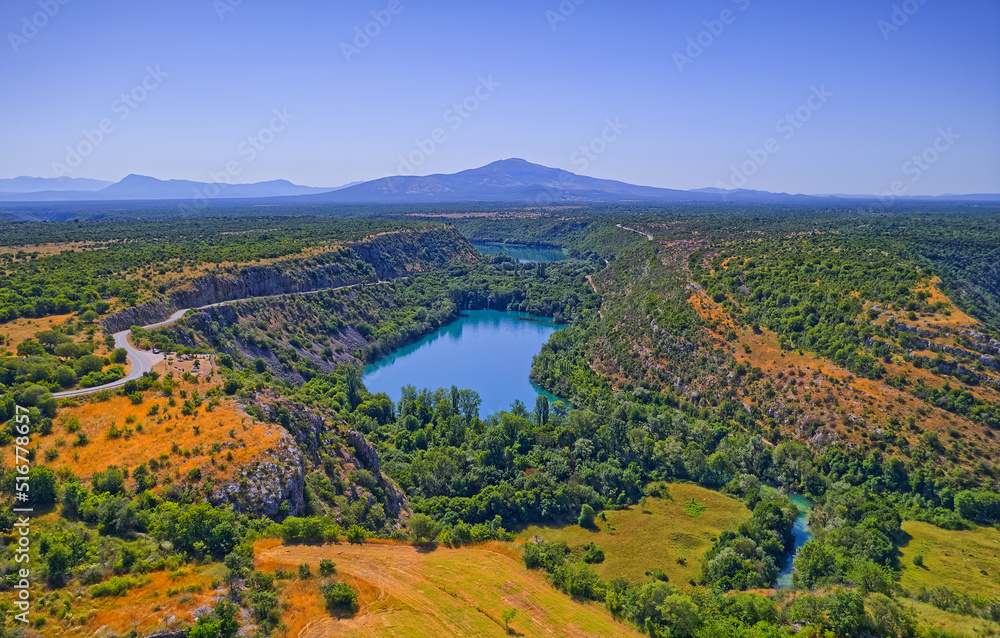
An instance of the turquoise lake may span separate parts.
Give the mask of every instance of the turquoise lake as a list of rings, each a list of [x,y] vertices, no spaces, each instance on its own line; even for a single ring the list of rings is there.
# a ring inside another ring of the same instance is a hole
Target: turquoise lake
[[[558,399],[530,382],[529,375],[533,359],[554,332],[562,327],[545,318],[523,313],[488,310],[465,311],[461,317],[417,342],[402,348],[365,368],[363,381],[370,393],[385,392],[395,401],[400,400],[402,386],[411,384],[418,388],[435,389],[455,385],[459,388],[476,390],[482,398],[481,417],[508,409],[516,398],[532,410],[537,396],[544,393],[552,401]]]
[[[473,243],[474,247],[484,254],[495,254],[501,252],[523,263],[558,261],[569,258],[561,249],[547,246],[533,245],[518,245],[491,243]]]

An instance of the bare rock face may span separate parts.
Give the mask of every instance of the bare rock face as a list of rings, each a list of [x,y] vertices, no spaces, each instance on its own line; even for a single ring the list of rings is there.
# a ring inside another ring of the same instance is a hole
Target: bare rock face
[[[274,264],[248,266],[235,273],[215,273],[196,278],[185,287],[171,291],[166,300],[158,300],[112,314],[100,321],[105,330],[111,333],[164,320],[179,309],[196,308],[225,301],[314,291],[401,277],[415,271],[426,271],[445,266],[451,261],[471,261],[477,258],[475,249],[454,229],[435,229],[386,233],[346,245],[347,253],[337,253],[333,263],[317,263],[306,260],[290,259]]]
[[[377,452],[371,444],[363,435],[355,430],[351,429],[346,432],[346,437],[348,444],[354,448],[356,457],[360,462],[363,468],[371,472],[374,476],[379,477],[381,473],[379,465],[379,458]]]
[[[405,496],[395,483],[386,475],[381,473],[378,454],[373,445],[360,433],[352,429],[347,431],[346,436],[347,443],[355,450],[356,464],[372,473],[378,481],[381,488],[385,491],[387,512],[394,519],[404,518],[410,514],[410,506]]]
[[[324,450],[322,442],[329,434],[342,435],[348,446],[340,446],[336,456],[336,465],[342,479],[347,480],[354,470],[364,469],[370,471],[384,495],[385,514],[397,528],[413,512],[404,494],[391,478],[381,472],[378,452],[362,433],[352,429],[341,430],[341,424],[294,402],[279,400],[262,407],[269,420],[285,423],[288,434],[281,448],[290,450],[288,458],[280,463],[277,458],[258,464],[253,471],[244,472],[248,484],[242,492],[232,486],[223,489],[229,499],[247,493],[251,498],[243,498],[259,512],[272,516],[269,512],[274,507],[280,507],[281,498],[264,499],[260,494],[278,492],[286,497],[289,503],[288,515],[299,515],[305,511],[304,497],[305,471],[308,467],[318,468],[322,467]],[[373,504],[378,500],[373,494],[356,485],[351,485],[350,500],[366,499]],[[272,477],[281,476],[283,471],[289,489],[280,490],[281,482]],[[254,489],[255,484],[264,487]],[[250,478],[258,479],[252,484]]]
[[[242,468],[238,476],[231,482],[220,486],[211,497],[214,505],[230,504],[236,512],[252,513],[277,519],[283,515],[281,504],[287,502],[287,515],[300,515],[305,509],[303,460],[301,453],[290,436],[283,435],[276,443],[270,456],[255,461],[251,464]]]

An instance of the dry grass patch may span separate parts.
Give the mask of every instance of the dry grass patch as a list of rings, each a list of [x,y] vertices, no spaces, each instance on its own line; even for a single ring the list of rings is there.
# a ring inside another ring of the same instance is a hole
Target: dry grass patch
[[[207,607],[212,608],[225,594],[223,589],[212,589],[212,584],[223,576],[226,570],[220,563],[207,566],[188,565],[173,572],[162,571],[150,573],[143,577],[149,582],[130,590],[123,596],[92,598],[85,587],[79,588],[83,596],[75,598],[75,592],[67,590],[66,594],[74,594],[69,617],[61,621],[49,614],[46,623],[38,631],[40,635],[62,638],[67,636],[124,635],[135,629],[141,637],[160,631],[181,629],[195,622],[190,612]],[[70,618],[84,618],[82,623]]]
[[[37,332],[59,328],[69,320],[78,318],[74,312],[70,314],[55,315],[39,318],[28,318],[22,317],[0,325],[0,334],[4,339],[4,345],[0,346],[0,350],[6,349],[16,353],[16,346],[29,339],[34,339]],[[93,336],[96,347],[94,354],[100,356],[108,356],[112,350],[103,345],[104,333],[99,327]],[[78,323],[79,332],[70,338],[77,344],[85,343],[86,335],[85,326]]]
[[[508,544],[488,543],[458,548],[422,548],[403,543],[373,542],[363,545],[284,546],[275,541],[257,542],[257,567],[268,572],[278,568],[292,571],[301,563],[309,563],[315,575],[320,559],[332,559],[337,565],[337,577],[359,590],[358,613],[338,619],[322,607],[318,577],[303,581],[288,581],[282,588],[283,618],[288,628],[285,635],[303,638],[326,638],[332,636],[400,636],[411,637],[442,636],[507,636],[500,613],[506,608],[518,609],[510,627],[520,636],[572,637],[597,636],[641,636],[635,630],[614,620],[602,605],[579,602],[554,589],[539,572],[527,570],[518,556],[520,550]]]
[[[673,501],[660,498],[647,498],[645,505],[605,512],[606,521],[596,518],[598,529],[588,530],[573,524],[558,527],[544,526],[531,526],[518,533],[518,539],[529,539],[536,536],[550,542],[566,542],[573,552],[582,554],[584,545],[592,542],[603,549],[606,560],[591,566],[604,579],[625,578],[634,582],[644,581],[648,570],[662,569],[676,586],[684,586],[694,575],[701,557],[721,531],[734,528],[751,517],[751,513],[743,503],[717,492],[690,484],[669,484]],[[701,510],[700,515],[692,517],[686,510]],[[706,509],[689,507],[691,499]]]
[[[167,469],[157,473],[161,480],[169,474],[176,480],[195,468],[201,469],[202,482],[210,475],[220,480],[232,477],[244,465],[265,456],[290,435],[278,425],[253,421],[234,400],[226,398],[210,412],[207,400],[190,416],[182,415],[180,406],[184,402],[179,391],[185,391],[189,397],[195,389],[203,396],[211,386],[183,382],[174,389],[175,407],[169,406],[168,400],[155,391],[146,391],[144,401],[136,406],[126,397],[116,395],[106,401],[90,402],[85,398],[76,400],[77,406],[60,408],[52,436],[38,437],[40,459],[55,470],[66,467],[79,477],[85,478],[112,465],[133,469],[140,463],[154,458],[165,462]],[[73,418],[80,424],[79,432],[72,433],[66,428]],[[85,445],[76,445],[80,432],[90,439]],[[51,461],[44,455],[50,448],[59,454]],[[113,425],[121,434],[114,438],[108,438]],[[152,406],[159,406],[155,415],[148,414]],[[214,457],[212,452],[213,444],[218,444]]]

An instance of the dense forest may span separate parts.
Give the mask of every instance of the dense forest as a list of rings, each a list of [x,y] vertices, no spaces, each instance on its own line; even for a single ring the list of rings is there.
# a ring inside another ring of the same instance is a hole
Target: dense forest
[[[582,554],[559,542],[525,542],[522,561],[572,597],[600,602],[610,613],[651,636],[954,636],[921,624],[911,608],[915,603],[977,621],[1000,622],[1000,586],[988,592],[906,586],[901,557],[907,520],[924,522],[949,533],[989,528],[1000,523],[1000,486],[994,435],[1000,424],[993,345],[1000,291],[993,256],[1000,239],[999,211],[915,209],[882,214],[799,209],[626,208],[507,212],[433,219],[427,211],[385,210],[378,220],[332,215],[10,223],[0,297],[6,323],[64,315],[52,327],[22,334],[0,360],[0,413],[6,452],[0,488],[15,499],[19,470],[11,464],[25,405],[31,434],[30,504],[49,512],[30,548],[47,592],[38,628],[84,622],[80,595],[94,600],[140,587],[151,574],[197,564],[222,564],[227,596],[191,628],[189,636],[231,636],[242,608],[261,636],[281,633],[280,594],[296,576],[257,569],[253,543],[275,537],[290,545],[371,539],[451,545],[510,540],[531,524],[599,526],[605,515],[669,496],[668,483],[687,482],[731,496],[746,510],[745,522],[715,535],[688,582],[674,582],[652,569],[645,580],[602,579],[593,568],[599,547]],[[426,388],[415,378],[397,401],[365,389],[360,367],[445,325],[464,310],[487,307],[540,314],[563,324],[534,360],[531,379],[563,400],[516,401],[498,414],[482,414],[476,388]],[[350,288],[245,300],[192,312],[171,326],[131,330],[134,345],[214,360],[210,375],[154,372],[117,389],[59,402],[51,393],[61,388],[96,386],[124,375],[125,352],[112,349],[99,323],[110,314],[168,294],[167,272],[183,281],[274,261],[307,272],[335,263],[359,277]],[[237,471],[236,443],[201,445],[179,438],[169,452],[123,464],[81,469],[94,448],[80,424],[89,409],[121,405],[146,417],[101,425],[108,440],[141,437],[203,417],[269,429],[287,436],[273,473],[301,477],[301,490],[256,507],[246,465]],[[341,249],[379,233],[441,231],[446,221],[472,240],[562,246],[572,258],[533,265],[436,241],[390,280]],[[330,569],[322,587],[330,608],[352,608],[358,594]],[[800,512],[789,494],[808,496],[810,538],[795,555],[793,525]],[[11,592],[18,577],[14,543],[0,553],[4,587]],[[793,597],[769,591],[794,554]],[[10,540],[16,519],[6,511],[0,527]],[[202,455],[211,465],[179,471]],[[867,403],[860,391],[880,393]]]

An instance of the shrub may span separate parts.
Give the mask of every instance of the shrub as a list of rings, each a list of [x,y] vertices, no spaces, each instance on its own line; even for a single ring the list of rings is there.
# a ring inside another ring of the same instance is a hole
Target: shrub
[[[336,570],[336,567],[334,562],[328,559],[322,559],[319,564],[319,572],[321,576],[329,576],[334,574]]]
[[[583,559],[585,563],[600,563],[604,561],[605,557],[603,549],[591,542],[586,545],[584,549]]]
[[[321,590],[327,606],[332,611],[353,611],[358,595],[356,591],[345,583],[339,582],[323,586]]]
[[[119,577],[115,576],[107,581],[96,584],[90,588],[90,592],[93,597],[124,596],[128,590],[139,586],[144,583],[137,579],[130,577]]]
[[[354,544],[363,544],[367,539],[367,532],[358,525],[353,525],[346,531],[346,537],[349,543]]]

